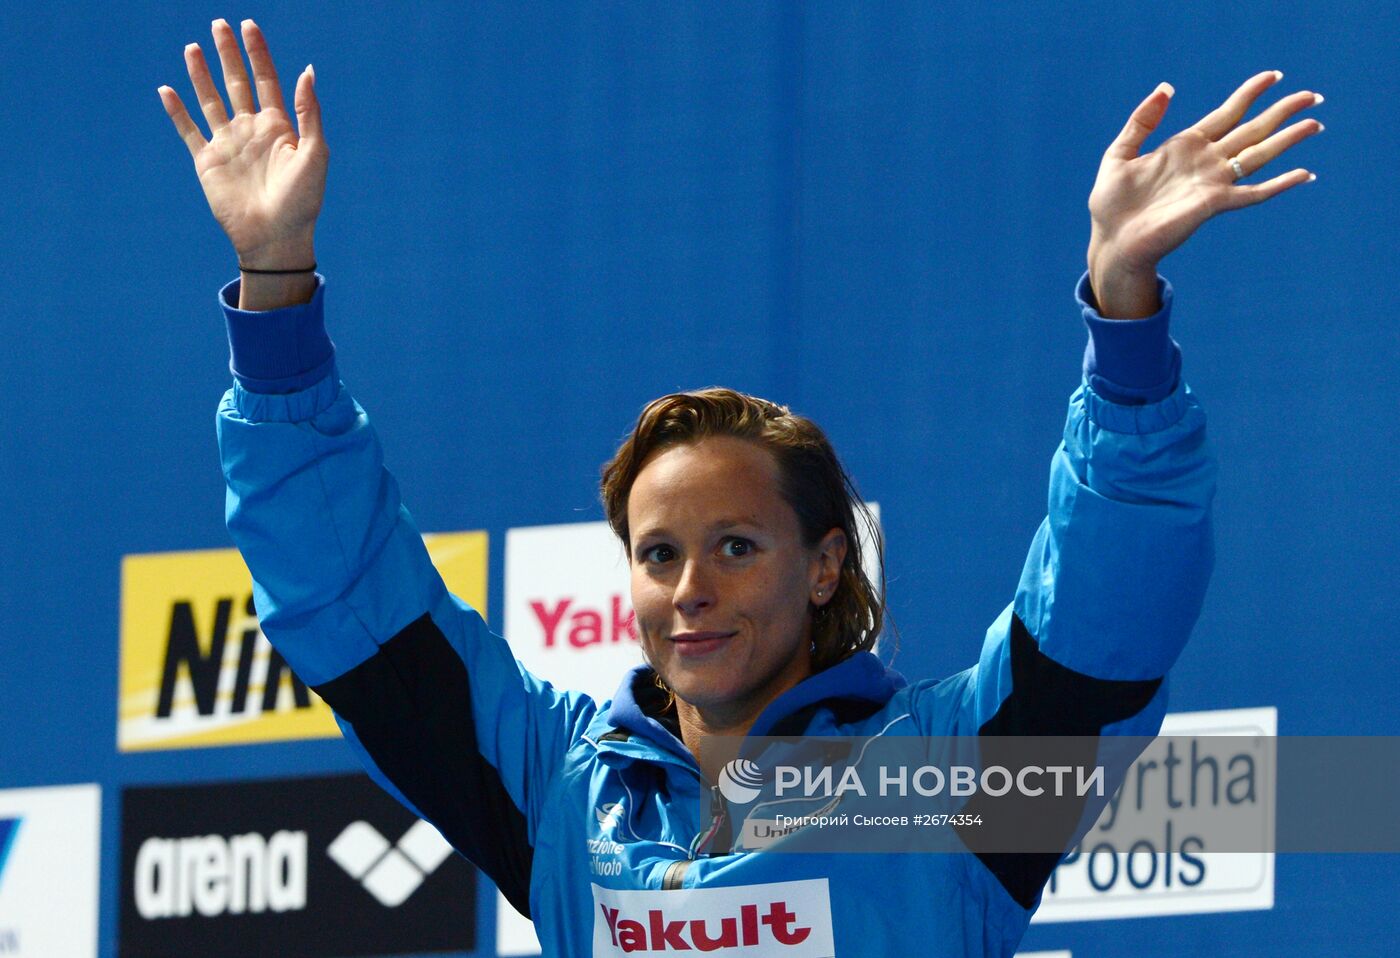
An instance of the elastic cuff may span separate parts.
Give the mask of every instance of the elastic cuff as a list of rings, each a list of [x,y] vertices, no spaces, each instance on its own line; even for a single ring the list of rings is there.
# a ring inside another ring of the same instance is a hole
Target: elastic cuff
[[[1110,432],[1140,435],[1162,431],[1179,422],[1195,399],[1185,380],[1179,380],[1173,391],[1160,401],[1146,404],[1124,404],[1108,399],[1087,382],[1081,385],[1086,415],[1093,423]]]
[[[243,419],[249,422],[308,422],[332,406],[344,386],[332,370],[332,375],[325,376],[310,388],[292,393],[273,394],[248,390],[238,381],[226,396]]]
[[[1089,337],[1084,356],[1083,377],[1101,397],[1122,405],[1143,405],[1158,402],[1174,392],[1180,378],[1180,349],[1168,332],[1174,293],[1170,283],[1158,274],[1157,293],[1161,307],[1153,316],[1134,320],[1107,319],[1100,314],[1086,270],[1076,285],[1075,293]]]
[[[230,349],[230,370],[244,390],[255,393],[282,394],[296,392],[317,383],[334,370],[334,346],[324,327],[324,275],[316,273],[316,287],[310,302],[268,311],[250,311],[237,308],[242,278],[229,282],[219,291],[219,301],[226,319]]]

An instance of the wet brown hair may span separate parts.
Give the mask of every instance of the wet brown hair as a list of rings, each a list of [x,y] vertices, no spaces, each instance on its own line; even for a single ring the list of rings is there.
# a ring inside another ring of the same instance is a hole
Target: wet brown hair
[[[883,541],[880,530],[822,430],[813,421],[773,402],[725,388],[713,387],[660,397],[648,404],[612,459],[603,465],[601,489],[607,520],[630,557],[631,547],[627,513],[629,493],[645,462],[658,451],[717,435],[751,440],[770,452],[778,466],[781,496],[796,513],[805,547],[814,548],[832,527],[844,531],[848,548],[831,601],[812,609],[812,669],[817,673],[860,651],[872,650],[885,622],[883,556]],[[863,569],[859,522],[864,522],[880,558],[880,588],[878,593]]]

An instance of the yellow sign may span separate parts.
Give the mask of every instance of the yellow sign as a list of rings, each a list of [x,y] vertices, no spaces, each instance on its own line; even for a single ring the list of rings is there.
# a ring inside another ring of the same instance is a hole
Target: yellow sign
[[[123,752],[339,736],[330,708],[297,678],[261,632],[253,602],[251,576],[236,549],[128,555],[122,559],[121,655],[118,748]],[[448,589],[486,616],[488,537],[484,531],[424,535],[425,544]]]

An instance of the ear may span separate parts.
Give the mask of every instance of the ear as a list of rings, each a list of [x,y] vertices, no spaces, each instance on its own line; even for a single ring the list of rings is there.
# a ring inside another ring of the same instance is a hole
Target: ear
[[[846,535],[840,528],[831,528],[816,546],[810,569],[809,601],[814,605],[820,607],[831,601],[840,581],[841,571],[847,552],[848,545]]]

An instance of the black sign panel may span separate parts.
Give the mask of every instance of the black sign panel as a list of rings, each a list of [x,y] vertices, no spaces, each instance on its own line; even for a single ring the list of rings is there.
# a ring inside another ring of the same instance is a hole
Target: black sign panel
[[[439,835],[361,774],[191,786],[126,788],[122,796],[120,958],[167,958],[174,955],[208,958],[319,958],[469,951],[475,947],[475,880],[473,866],[448,848]]]

